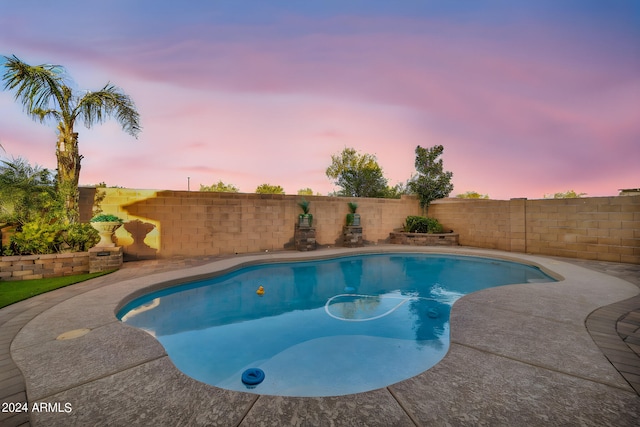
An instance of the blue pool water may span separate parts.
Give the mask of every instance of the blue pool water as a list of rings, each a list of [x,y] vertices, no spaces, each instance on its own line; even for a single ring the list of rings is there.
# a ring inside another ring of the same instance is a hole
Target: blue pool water
[[[172,361],[181,371],[200,381],[226,389],[264,394],[290,396],[335,396],[372,390],[412,377],[430,368],[443,358],[449,348],[449,315],[452,304],[461,296],[484,288],[518,283],[555,281],[537,268],[516,263],[475,257],[422,254],[376,254],[317,261],[259,265],[245,268],[223,276],[170,288],[141,297],[127,304],[118,314],[121,321],[144,330],[156,337],[163,345]],[[241,380],[242,374],[249,368],[260,368],[264,373],[264,379],[259,385],[247,386]],[[260,296],[255,291],[262,285],[265,292]]]

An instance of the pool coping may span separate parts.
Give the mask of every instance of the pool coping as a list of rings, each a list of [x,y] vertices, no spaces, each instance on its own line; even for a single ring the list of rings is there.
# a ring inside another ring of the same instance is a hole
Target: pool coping
[[[30,413],[32,425],[108,424],[203,425],[421,425],[436,422],[510,424],[523,422],[556,424],[571,423],[632,425],[640,421],[640,397],[607,359],[585,327],[585,319],[601,307],[636,297],[639,288],[626,281],[555,259],[508,252],[468,248],[422,248],[386,245],[352,249],[341,248],[310,252],[279,252],[230,257],[200,266],[114,282],[104,278],[104,285],[51,306],[28,322],[12,340],[11,355],[24,375],[30,404],[49,404],[50,411]],[[162,347],[150,335],[118,322],[114,314],[125,300],[165,283],[225,271],[253,263],[314,259],[374,252],[420,252],[486,256],[533,264],[565,277],[561,282],[512,285],[480,291],[461,298],[451,312],[451,346],[445,358],[433,368],[411,379],[371,392],[325,398],[297,398],[255,395],[218,389],[188,378],[172,365]],[[92,332],[72,340],[55,340],[62,333],[83,328]],[[71,413],[64,412],[64,403],[71,404]]]

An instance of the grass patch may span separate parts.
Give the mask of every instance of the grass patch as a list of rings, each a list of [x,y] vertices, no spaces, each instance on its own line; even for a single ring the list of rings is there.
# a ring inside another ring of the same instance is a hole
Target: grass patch
[[[109,271],[68,276],[41,279],[17,281],[0,281],[0,308],[4,307],[40,294],[97,277],[111,273],[116,270]]]

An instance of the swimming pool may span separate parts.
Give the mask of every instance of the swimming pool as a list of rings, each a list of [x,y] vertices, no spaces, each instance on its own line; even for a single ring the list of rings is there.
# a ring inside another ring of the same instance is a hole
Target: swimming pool
[[[463,295],[489,287],[518,283],[555,281],[537,268],[512,262],[466,256],[394,253],[342,257],[325,260],[261,265],[242,268],[231,273],[154,292],[130,302],[119,311],[118,316],[123,322],[147,331],[161,342],[174,364],[187,375],[206,383],[226,389],[263,394],[291,396],[335,396],[372,390],[412,377],[428,369],[444,357],[449,347],[449,312],[454,302]],[[242,374],[254,367],[264,372],[264,380],[255,386],[243,383]],[[255,293],[260,286],[265,290],[263,296]]]

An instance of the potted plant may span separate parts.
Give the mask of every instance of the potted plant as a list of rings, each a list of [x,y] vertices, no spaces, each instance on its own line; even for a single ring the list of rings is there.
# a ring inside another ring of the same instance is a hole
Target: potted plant
[[[310,202],[303,199],[297,204],[302,209],[303,213],[298,216],[299,222],[298,220],[298,225],[302,227],[311,227],[313,222],[313,215],[309,213],[309,206]]]
[[[101,214],[92,218],[90,221],[91,226],[99,232],[100,240],[95,247],[115,247],[115,243],[113,241],[113,236],[116,230],[122,225],[123,221],[122,219],[114,215],[108,214]]]
[[[347,226],[360,226],[360,214],[357,214],[356,211],[358,207],[357,203],[353,202],[349,202],[348,204],[350,212],[350,213],[347,214],[346,219]]]

